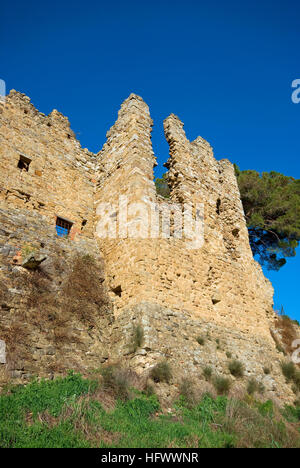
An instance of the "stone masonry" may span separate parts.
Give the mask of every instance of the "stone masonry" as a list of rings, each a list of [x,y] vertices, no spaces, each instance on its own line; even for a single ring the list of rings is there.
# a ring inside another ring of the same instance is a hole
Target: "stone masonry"
[[[270,391],[277,391],[277,396],[289,393],[278,372],[280,357],[270,332],[274,324],[273,290],[251,252],[246,225],[233,165],[226,159],[216,161],[210,144],[200,137],[191,142],[187,139],[181,121],[172,113],[164,122],[165,135],[170,148],[167,177],[171,193],[169,200],[156,194],[153,172],[156,162],[151,143],[152,121],[147,104],[139,96],[132,94],[123,102],[116,122],[109,131],[103,149],[96,155],[81,147],[70,127],[68,119],[55,110],[47,116],[38,112],[25,95],[12,90],[0,107],[0,262],[21,265],[22,247],[34,243],[41,251],[57,242],[55,227],[57,216],[67,220],[72,224],[68,242],[62,240],[68,251],[82,250],[103,258],[105,265],[105,283],[113,306],[114,322],[107,325],[105,351],[94,342],[94,349],[99,349],[99,363],[102,356],[117,358],[128,355],[128,344],[134,323],[143,323],[145,330],[145,345],[141,351],[130,357],[130,364],[141,372],[163,357],[169,358],[176,367],[180,362],[183,372],[197,373],[205,363],[198,351],[195,337],[202,332],[221,337],[233,354],[242,356],[249,374],[257,375],[269,361],[276,367],[277,390],[273,380],[266,385]],[[191,206],[195,217],[200,206],[204,242],[197,246],[185,233],[181,235],[175,220],[180,219],[185,203]],[[169,211],[171,219],[169,236],[161,232],[162,214]],[[218,352],[215,360],[217,372],[225,369],[226,358]],[[5,266],[0,268],[0,278],[5,280]],[[153,227],[152,220],[160,221]]]
[[[272,304],[272,287],[263,275],[261,268],[253,259],[251,251],[241,202],[232,164],[228,160],[216,161],[210,145],[200,137],[190,144],[183,130],[183,125],[177,117],[172,115],[165,120],[165,132],[170,148],[170,157],[167,163],[171,197],[167,203],[178,202],[204,203],[204,245],[198,249],[189,249],[190,240],[178,238],[174,235],[167,239],[150,237],[152,233],[143,220],[151,218],[151,203],[156,201],[158,205],[167,204],[156,193],[153,178],[153,168],[155,160],[151,144],[151,131],[152,123],[147,105],[138,96],[132,95],[122,105],[117,121],[107,134],[107,142],[98,156],[99,164],[96,170],[99,177],[95,192],[96,216],[97,221],[97,206],[104,201],[117,203],[116,220],[119,207],[118,200],[120,195],[127,195],[128,205],[128,230],[133,224],[144,239],[121,238],[117,231],[116,239],[99,238],[99,245],[105,259],[111,290],[121,291],[121,295],[115,294],[115,314],[120,315],[123,308],[142,300],[166,306],[178,311],[186,310],[196,317],[210,318],[219,324],[241,330],[256,336],[263,336],[270,341],[269,322],[273,317]],[[143,202],[142,208],[134,204]]]

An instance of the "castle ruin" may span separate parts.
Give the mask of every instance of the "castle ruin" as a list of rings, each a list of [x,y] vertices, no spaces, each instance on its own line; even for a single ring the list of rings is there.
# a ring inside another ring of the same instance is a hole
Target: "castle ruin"
[[[208,142],[199,137],[191,143],[186,137],[182,122],[173,113],[164,120],[164,131],[170,150],[169,158],[166,164],[170,198],[164,199],[156,193],[153,172],[156,161],[151,142],[152,121],[147,104],[139,96],[132,94],[123,102],[116,121],[107,134],[107,140],[100,153],[94,154],[82,148],[71,129],[67,118],[54,109],[48,116],[38,112],[27,96],[12,90],[0,107],[0,254],[17,267],[22,264],[22,244],[37,243],[42,250],[47,243],[60,242],[58,232],[66,233],[69,251],[81,248],[96,256],[101,255],[105,264],[105,282],[113,307],[114,320],[109,332],[110,339],[106,343],[113,355],[125,355],[126,341],[132,323],[141,323],[145,331],[145,345],[142,351],[131,357],[133,367],[146,368],[162,356],[178,362],[186,362],[187,372],[193,372],[203,362],[196,344],[188,342],[198,333],[222,337],[234,354],[239,347],[250,375],[259,371],[266,361],[280,362],[270,330],[274,321],[272,285],[264,276],[261,268],[252,256],[245,219],[233,166],[227,159],[217,161]],[[197,216],[197,206],[202,207],[203,243],[196,245],[174,227],[175,211],[180,218],[184,204],[194,207],[193,216]],[[147,222],[155,217],[162,224],[161,212],[171,212],[170,234],[163,236]],[[220,371],[223,357],[216,356],[214,361]],[[99,235],[99,229],[107,228],[110,236]],[[127,235],[130,230],[140,235]],[[103,210],[107,205],[107,211],[103,219]]]

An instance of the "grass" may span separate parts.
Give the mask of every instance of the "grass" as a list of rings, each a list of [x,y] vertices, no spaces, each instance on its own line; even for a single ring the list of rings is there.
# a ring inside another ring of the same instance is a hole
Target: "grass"
[[[181,448],[264,447],[299,447],[299,424],[300,408],[285,407],[281,414],[276,411],[271,402],[260,403],[256,402],[251,406],[242,401],[220,396],[215,399],[206,394],[195,404],[188,404],[182,396],[175,402],[169,414],[163,412],[156,394],[148,396],[136,389],[132,394],[132,398],[125,401],[116,400],[113,407],[108,410],[103,403],[105,394],[100,398],[102,388],[98,382],[82,378],[79,374],[69,373],[67,377],[57,379],[50,381],[33,382],[25,386],[16,386],[6,390],[0,397],[0,448],[54,448],[116,447],[123,448]]]
[[[205,340],[202,336],[198,336],[196,339],[196,341],[197,341],[199,345],[203,346],[205,344]]]
[[[130,378],[129,371],[117,365],[108,365],[101,369],[102,380],[102,384],[103,388],[107,391],[111,391],[116,398],[124,401],[130,398]]]
[[[286,355],[291,355],[294,350],[292,346],[293,341],[297,338],[298,334],[297,332],[298,324],[285,315],[277,317],[276,324],[276,328],[279,332],[281,337],[281,342],[275,339],[275,342],[279,351],[282,351]]]
[[[284,376],[288,382],[292,380],[293,380],[294,376],[295,376],[296,370],[295,366],[293,362],[283,362],[285,361],[281,362],[281,369]]]
[[[294,385],[298,392],[299,390],[300,392],[300,372],[299,370],[295,370],[295,372],[293,378]]]
[[[206,380],[209,381],[210,381],[211,377],[212,377],[213,371],[211,367],[207,366],[203,369],[203,374]]]
[[[231,386],[231,383],[229,379],[225,377],[220,376],[216,376],[213,382],[213,384],[218,394],[222,395],[224,394],[228,394],[229,391]]]
[[[252,395],[259,390],[259,385],[257,381],[253,378],[252,378],[248,381],[247,388],[247,393],[250,395]]]
[[[134,354],[137,350],[137,349],[141,347],[143,343],[144,339],[144,332],[143,327],[139,324],[133,327],[133,332],[131,346],[131,350]]]
[[[154,381],[155,382],[164,382],[169,383],[172,377],[172,372],[170,366],[167,361],[162,361],[154,366],[151,370],[150,372],[150,376]]]
[[[184,400],[185,401],[187,406],[190,407],[194,406],[196,404],[197,400],[196,394],[194,388],[194,383],[191,379],[185,378],[183,378],[181,384],[179,388],[180,394],[180,395]]]
[[[235,377],[240,378],[244,376],[244,367],[242,363],[240,361],[236,360],[229,361],[228,368],[231,374]]]

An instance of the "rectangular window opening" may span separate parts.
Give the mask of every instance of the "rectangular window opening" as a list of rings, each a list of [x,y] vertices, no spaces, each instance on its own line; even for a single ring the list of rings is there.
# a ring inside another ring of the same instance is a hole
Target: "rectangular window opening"
[[[73,223],[65,219],[58,217],[57,216],[56,223],[56,231],[58,236],[61,237],[67,237],[69,234]]]
[[[18,163],[17,167],[21,170],[27,171],[28,172],[31,161],[30,159],[26,157],[21,155],[19,160]]]

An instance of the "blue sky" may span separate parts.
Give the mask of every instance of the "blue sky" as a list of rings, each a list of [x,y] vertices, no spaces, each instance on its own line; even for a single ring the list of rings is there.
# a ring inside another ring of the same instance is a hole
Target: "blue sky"
[[[38,109],[47,114],[55,107],[69,117],[72,127],[83,146],[95,152],[101,149],[108,129],[114,122],[121,103],[132,91],[141,95],[148,104],[154,121],[153,145],[159,164],[155,175],[162,175],[162,163],[168,158],[168,147],[163,135],[162,120],[173,111],[184,121],[187,135],[191,140],[200,135],[212,144],[217,159],[228,158],[239,165],[241,169],[274,170],[300,178],[300,104],[293,104],[291,98],[291,82],[300,77],[300,1],[256,1],[192,0],[113,1],[50,1],[11,1],[1,5],[0,50],[0,77],[6,81],[7,89],[14,88],[29,95]],[[288,315],[300,319],[297,288],[300,258],[299,254],[277,273],[265,272],[275,286],[275,305],[278,309],[282,303]]]

